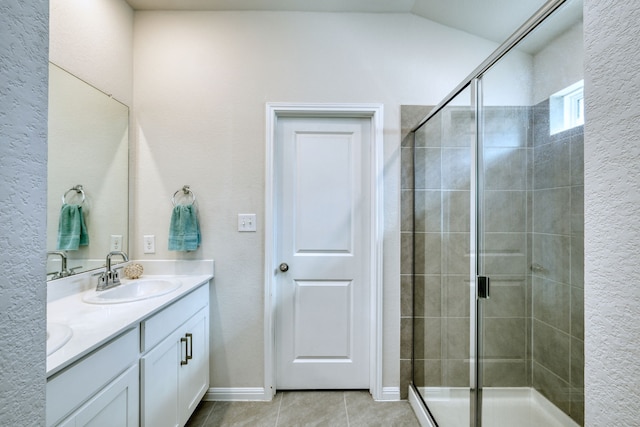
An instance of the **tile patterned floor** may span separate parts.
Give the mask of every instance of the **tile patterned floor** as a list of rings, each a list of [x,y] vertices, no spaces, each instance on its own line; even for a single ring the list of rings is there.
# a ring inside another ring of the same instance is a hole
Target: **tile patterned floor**
[[[260,427],[309,427],[313,426],[340,427],[419,427],[419,423],[407,401],[393,402],[375,402],[367,391],[303,391],[299,392],[278,392],[271,402],[201,402],[185,427],[229,427],[233,426]]]

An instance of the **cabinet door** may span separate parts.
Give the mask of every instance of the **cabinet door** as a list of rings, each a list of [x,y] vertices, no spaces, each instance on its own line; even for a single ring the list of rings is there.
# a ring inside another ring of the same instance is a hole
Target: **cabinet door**
[[[208,307],[205,307],[189,320],[182,329],[187,340],[181,351],[184,355],[185,350],[191,358],[187,359],[187,364],[181,365],[179,379],[180,383],[179,396],[181,415],[181,426],[187,421],[208,389],[209,385],[209,316]]]
[[[169,426],[173,427],[179,425],[178,391],[179,387],[180,347],[179,334],[177,330],[141,359],[141,426],[146,427],[160,427]]]
[[[64,427],[134,427],[138,426],[139,412],[138,364],[136,364],[106,386],[94,397],[58,426]]]
[[[47,427],[59,425],[61,419],[68,419],[69,415],[74,413],[135,363],[137,367],[139,355],[138,351],[140,338],[138,327],[127,331],[47,380],[46,389],[46,423]]]

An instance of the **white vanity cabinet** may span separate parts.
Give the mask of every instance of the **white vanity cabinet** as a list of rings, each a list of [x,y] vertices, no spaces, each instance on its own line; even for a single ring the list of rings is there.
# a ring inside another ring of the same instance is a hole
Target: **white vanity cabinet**
[[[139,347],[139,328],[136,327],[125,332],[121,335],[71,366],[48,379],[46,387],[46,426],[74,426],[110,427],[114,426],[133,427],[138,426],[139,414],[139,369],[138,365]]]
[[[138,426],[138,418],[139,375],[138,366],[134,365],[113,381],[106,386],[95,396],[72,415],[62,422],[58,427],[79,427],[83,426],[98,427],[111,427],[115,426],[128,427]]]
[[[186,422],[208,389],[209,382],[209,289],[206,284],[141,323],[140,396],[140,420],[143,427],[183,426]]]
[[[93,427],[184,426],[209,387],[209,276],[184,277],[181,289],[172,297],[149,299],[143,302],[110,306],[86,304],[78,294],[71,293],[49,302],[50,313],[63,313],[73,320],[74,335],[65,346],[66,352],[52,353],[47,359],[48,376],[46,387],[46,426],[79,427],[89,426]]]

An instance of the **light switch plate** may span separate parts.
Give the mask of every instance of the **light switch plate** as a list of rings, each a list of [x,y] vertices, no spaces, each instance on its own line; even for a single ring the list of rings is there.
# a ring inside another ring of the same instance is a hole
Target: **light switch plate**
[[[256,232],[256,214],[238,214],[238,232]]]

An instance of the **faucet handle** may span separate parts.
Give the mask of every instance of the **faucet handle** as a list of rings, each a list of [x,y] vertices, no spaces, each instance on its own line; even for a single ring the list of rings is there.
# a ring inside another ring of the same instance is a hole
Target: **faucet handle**
[[[121,283],[118,270],[121,270],[122,268],[123,267],[119,267],[114,269],[111,271],[111,278],[113,286],[115,286],[121,284]]]
[[[108,272],[100,272],[92,274],[92,278],[93,277],[97,276],[96,291],[100,291],[104,290],[107,286],[109,281],[109,277],[107,273]]]

